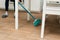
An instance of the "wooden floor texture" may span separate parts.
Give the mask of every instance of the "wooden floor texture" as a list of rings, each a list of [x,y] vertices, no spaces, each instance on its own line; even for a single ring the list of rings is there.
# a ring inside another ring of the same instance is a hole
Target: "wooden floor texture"
[[[3,18],[1,17],[4,12],[4,10],[0,10],[0,40],[40,40],[40,37],[41,25],[40,25],[36,27],[33,26],[33,21],[32,17],[30,21],[27,21],[26,16],[27,18],[26,12],[19,12],[19,29],[17,30],[16,31],[14,27],[15,27],[14,15],[13,17],[14,13],[13,11],[9,11],[9,16],[7,18]],[[46,22],[46,24],[45,35],[44,40],[60,40],[60,26],[57,22],[56,20],[56,16],[49,16],[49,17]],[[37,13],[38,14],[34,13],[36,14],[33,13],[33,15],[37,18],[41,18],[41,14]],[[52,18],[51,19],[51,17],[52,17]]]

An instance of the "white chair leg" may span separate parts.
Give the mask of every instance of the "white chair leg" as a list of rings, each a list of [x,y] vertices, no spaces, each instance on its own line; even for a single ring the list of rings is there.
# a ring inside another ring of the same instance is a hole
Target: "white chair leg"
[[[18,0],[14,0],[16,1],[15,4],[15,29],[18,30]]]
[[[30,16],[31,15],[27,14],[27,21],[30,21]]]
[[[41,32],[41,39],[45,38],[44,37],[44,33],[45,23],[45,14],[43,14],[42,17],[42,21]]]
[[[31,10],[31,0],[29,0],[29,7],[28,8],[30,12]],[[31,15],[27,14],[27,21],[30,21],[30,16]]]

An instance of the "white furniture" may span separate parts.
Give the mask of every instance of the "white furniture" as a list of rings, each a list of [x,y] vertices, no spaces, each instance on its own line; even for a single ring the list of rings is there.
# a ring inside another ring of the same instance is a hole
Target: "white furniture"
[[[15,0],[15,29],[18,30],[18,0]]]
[[[45,38],[44,37],[44,33],[45,29],[44,31],[45,27],[45,18],[46,14],[56,15],[60,15],[60,5],[59,7],[60,4],[56,2],[56,4],[53,4],[52,2],[52,4],[48,2],[48,4],[46,0],[43,0],[43,12],[42,19],[41,32],[41,39]],[[52,1],[53,1],[54,0],[52,0]],[[58,0],[58,2],[59,2],[59,1]]]
[[[28,8],[30,12],[31,10],[31,0],[29,0],[29,3]],[[27,14],[27,21],[30,21],[30,16],[31,15]]]
[[[15,29],[18,30],[18,26],[19,28],[18,23],[18,0],[16,0],[15,5],[15,18],[16,16],[15,21]],[[30,16],[31,15],[27,14],[27,21],[30,21]],[[30,8],[31,4],[30,6],[31,1],[29,0],[29,11],[30,9]]]

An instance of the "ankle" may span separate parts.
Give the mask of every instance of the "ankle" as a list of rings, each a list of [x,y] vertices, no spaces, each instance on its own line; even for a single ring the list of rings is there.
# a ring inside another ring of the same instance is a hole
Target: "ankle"
[[[5,15],[8,15],[8,12],[6,10]]]

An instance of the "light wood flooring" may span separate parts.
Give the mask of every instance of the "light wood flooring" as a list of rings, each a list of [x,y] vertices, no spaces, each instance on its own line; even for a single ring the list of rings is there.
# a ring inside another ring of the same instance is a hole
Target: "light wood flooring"
[[[26,16],[27,18],[26,12],[21,12],[23,11],[19,12],[19,29],[17,30],[15,30],[15,26],[14,15],[13,17],[14,13],[13,11],[9,11],[9,16],[7,18],[3,18],[1,17],[4,12],[4,10],[0,10],[0,40],[40,40],[40,35],[41,31],[40,33],[41,29],[41,25],[40,25],[36,27],[33,26],[33,21],[32,17],[30,21],[27,21]],[[57,22],[56,20],[56,16],[49,16],[49,17],[46,22],[46,24],[45,35],[44,40],[60,40],[60,26]],[[33,13],[33,15],[37,18],[41,18],[41,12],[40,14],[38,13]]]

